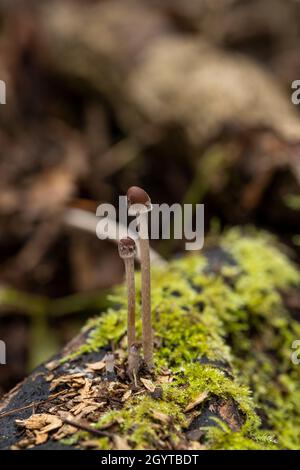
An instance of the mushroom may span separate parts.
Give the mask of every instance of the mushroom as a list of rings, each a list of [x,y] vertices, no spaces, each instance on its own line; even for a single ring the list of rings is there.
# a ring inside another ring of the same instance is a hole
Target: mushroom
[[[111,352],[107,352],[104,358],[106,373],[106,374],[107,379],[112,379],[114,376],[115,358],[114,354]]]
[[[147,193],[141,188],[134,186],[127,191],[127,198],[129,211],[129,215],[133,215],[137,217],[137,221],[139,234],[141,264],[142,316],[142,324],[143,344],[144,358],[146,365],[150,370],[153,366],[153,338],[151,312],[151,288],[150,265],[150,251],[148,233],[148,213],[152,208],[151,200]]]
[[[134,259],[136,252],[136,246],[135,242],[132,238],[128,237],[120,240],[118,245],[119,251],[120,256],[124,261],[126,277],[128,304],[127,327],[128,349],[128,353],[130,352],[130,348],[133,342],[134,343],[136,338],[135,327],[135,289],[134,266]]]
[[[137,387],[138,386],[137,381],[137,377],[139,370],[141,366],[141,358],[140,353],[141,345],[139,342],[135,342],[131,344],[128,357],[128,374],[130,378],[134,383],[135,387]]]

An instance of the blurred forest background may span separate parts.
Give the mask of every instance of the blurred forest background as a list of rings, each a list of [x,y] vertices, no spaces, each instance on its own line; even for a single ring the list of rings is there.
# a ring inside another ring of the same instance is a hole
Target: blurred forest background
[[[107,306],[106,293],[109,288],[123,279],[123,267],[114,244],[97,240],[93,228],[96,207],[102,202],[117,204],[119,195],[124,194],[130,185],[139,185],[145,188],[155,202],[205,203],[206,230],[217,231],[228,225],[250,224],[270,230],[286,242],[298,263],[300,258],[300,109],[291,103],[291,82],[300,78],[300,0],[0,0],[0,79],[7,83],[7,105],[0,105],[0,338],[7,344],[7,366],[0,366],[0,394],[24,377],[34,365],[47,358],[74,335],[85,320]],[[177,241],[156,241],[152,246],[165,258],[183,253],[183,245]],[[293,302],[300,309],[299,297]]]

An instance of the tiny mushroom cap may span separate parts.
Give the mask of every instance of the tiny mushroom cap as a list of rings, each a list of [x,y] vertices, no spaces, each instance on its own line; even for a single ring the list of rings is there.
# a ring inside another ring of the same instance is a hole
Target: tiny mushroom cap
[[[152,207],[151,200],[148,194],[142,188],[135,186],[133,186],[128,189],[127,194],[127,199],[129,210],[129,214],[132,215],[136,215],[140,212],[146,212],[151,211]]]
[[[137,341],[135,343],[134,341],[131,345],[130,349],[132,352],[136,352],[140,350],[142,347],[142,343]]]
[[[122,238],[119,242],[118,246],[119,250],[119,256],[123,259],[131,258],[135,256],[136,254],[136,246],[135,242],[132,238],[128,237],[126,238]]]

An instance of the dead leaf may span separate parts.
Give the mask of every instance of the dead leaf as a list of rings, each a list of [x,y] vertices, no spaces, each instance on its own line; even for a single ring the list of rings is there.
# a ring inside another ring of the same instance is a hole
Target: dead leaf
[[[50,371],[52,371],[57,368],[60,364],[60,363],[61,362],[53,360],[55,361],[52,361],[48,363],[47,363],[45,367]]]
[[[15,445],[11,446],[12,451],[13,450],[18,450],[26,448],[28,448],[29,445],[32,444],[32,439],[27,438],[23,438],[25,439],[22,439],[14,446]]]
[[[167,415],[167,414],[154,410],[153,410],[152,414],[153,418],[163,423],[164,424],[169,424],[171,420],[170,416]]]
[[[147,379],[142,378],[140,379],[143,384],[147,390],[148,390],[153,393],[155,389],[155,386],[152,381]]]
[[[122,436],[115,435],[113,438],[114,443],[116,450],[131,450],[126,439],[127,438],[120,437]]]
[[[97,361],[99,362],[92,363],[88,363],[87,365],[87,369],[90,371],[99,371],[105,368],[105,362],[103,361]]]
[[[127,401],[130,396],[131,396],[132,392],[132,390],[127,390],[122,397],[121,401],[123,402]]]
[[[91,405],[84,408],[84,410],[80,413],[79,418],[81,419],[88,415],[89,414],[95,411],[99,408],[99,404],[94,404],[96,405]],[[100,406],[101,408],[101,405]]]
[[[77,374],[72,374],[58,377],[51,382],[50,389],[52,391],[59,386],[65,384],[80,387],[85,384],[84,374],[82,373],[75,373]]]
[[[113,392],[114,391],[117,386],[118,388],[118,383],[116,382],[112,382],[114,381],[110,382],[108,386],[108,390],[109,392]]]
[[[79,430],[77,428],[70,425],[65,424],[51,437],[55,440],[61,440],[73,434]]]
[[[56,416],[45,413],[41,414],[35,414],[31,416],[27,419],[21,420],[18,419],[14,421],[18,426],[23,427],[29,430],[40,430],[45,433],[49,432],[58,428],[62,426],[62,420]]]
[[[75,415],[74,416],[78,415],[85,407],[86,405],[86,403],[82,402],[76,405],[72,408],[70,410],[71,413]]]
[[[157,381],[160,383],[169,383],[173,381],[173,377],[172,377],[169,375],[162,375],[157,377]]]
[[[197,406],[203,402],[207,397],[209,392],[205,391],[201,393],[193,402],[189,403],[185,409],[185,412],[188,412],[192,410]]]
[[[90,395],[90,391],[92,386],[92,382],[88,379],[85,379],[85,383],[83,388],[80,390],[80,394],[82,398],[88,398]]]
[[[48,433],[41,432],[37,432],[36,435],[35,445],[39,445],[45,443],[48,439]]]
[[[49,424],[42,429],[43,432],[47,433],[56,429],[57,429],[62,426],[62,423],[60,419],[56,417],[52,417],[52,418],[48,420],[50,421]],[[51,416],[50,414],[49,416]]]

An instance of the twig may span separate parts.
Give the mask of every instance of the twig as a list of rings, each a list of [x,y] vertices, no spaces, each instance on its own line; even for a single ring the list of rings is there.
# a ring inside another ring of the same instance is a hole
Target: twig
[[[34,407],[36,409],[38,406],[46,403],[53,400],[54,399],[58,396],[64,393],[66,393],[66,389],[61,391],[48,397],[48,399],[41,401],[37,402],[33,402],[29,404],[22,407],[16,408],[0,414],[0,419],[11,415],[16,413],[20,411],[25,411],[23,410],[29,409]]]
[[[96,227],[99,220],[95,215],[85,210],[81,209],[73,208],[68,208],[63,217],[63,221],[65,225],[74,228],[76,228],[95,235],[96,233]],[[123,225],[116,222],[112,219],[109,220],[108,229],[112,232],[108,234],[108,238],[113,242],[118,243],[118,240],[115,239],[115,233],[119,234],[120,239],[128,236],[135,239],[135,233],[129,230]],[[157,252],[150,248],[150,256],[152,264],[159,266],[166,266],[166,262]],[[139,240],[136,240],[137,246],[137,254],[136,258],[140,263],[140,253]]]
[[[105,431],[102,431],[94,428],[88,424],[86,423],[74,421],[66,418],[60,417],[60,418],[64,423],[77,428],[81,430],[86,431],[95,435],[103,437],[107,437],[112,438],[113,436],[112,434]]]

